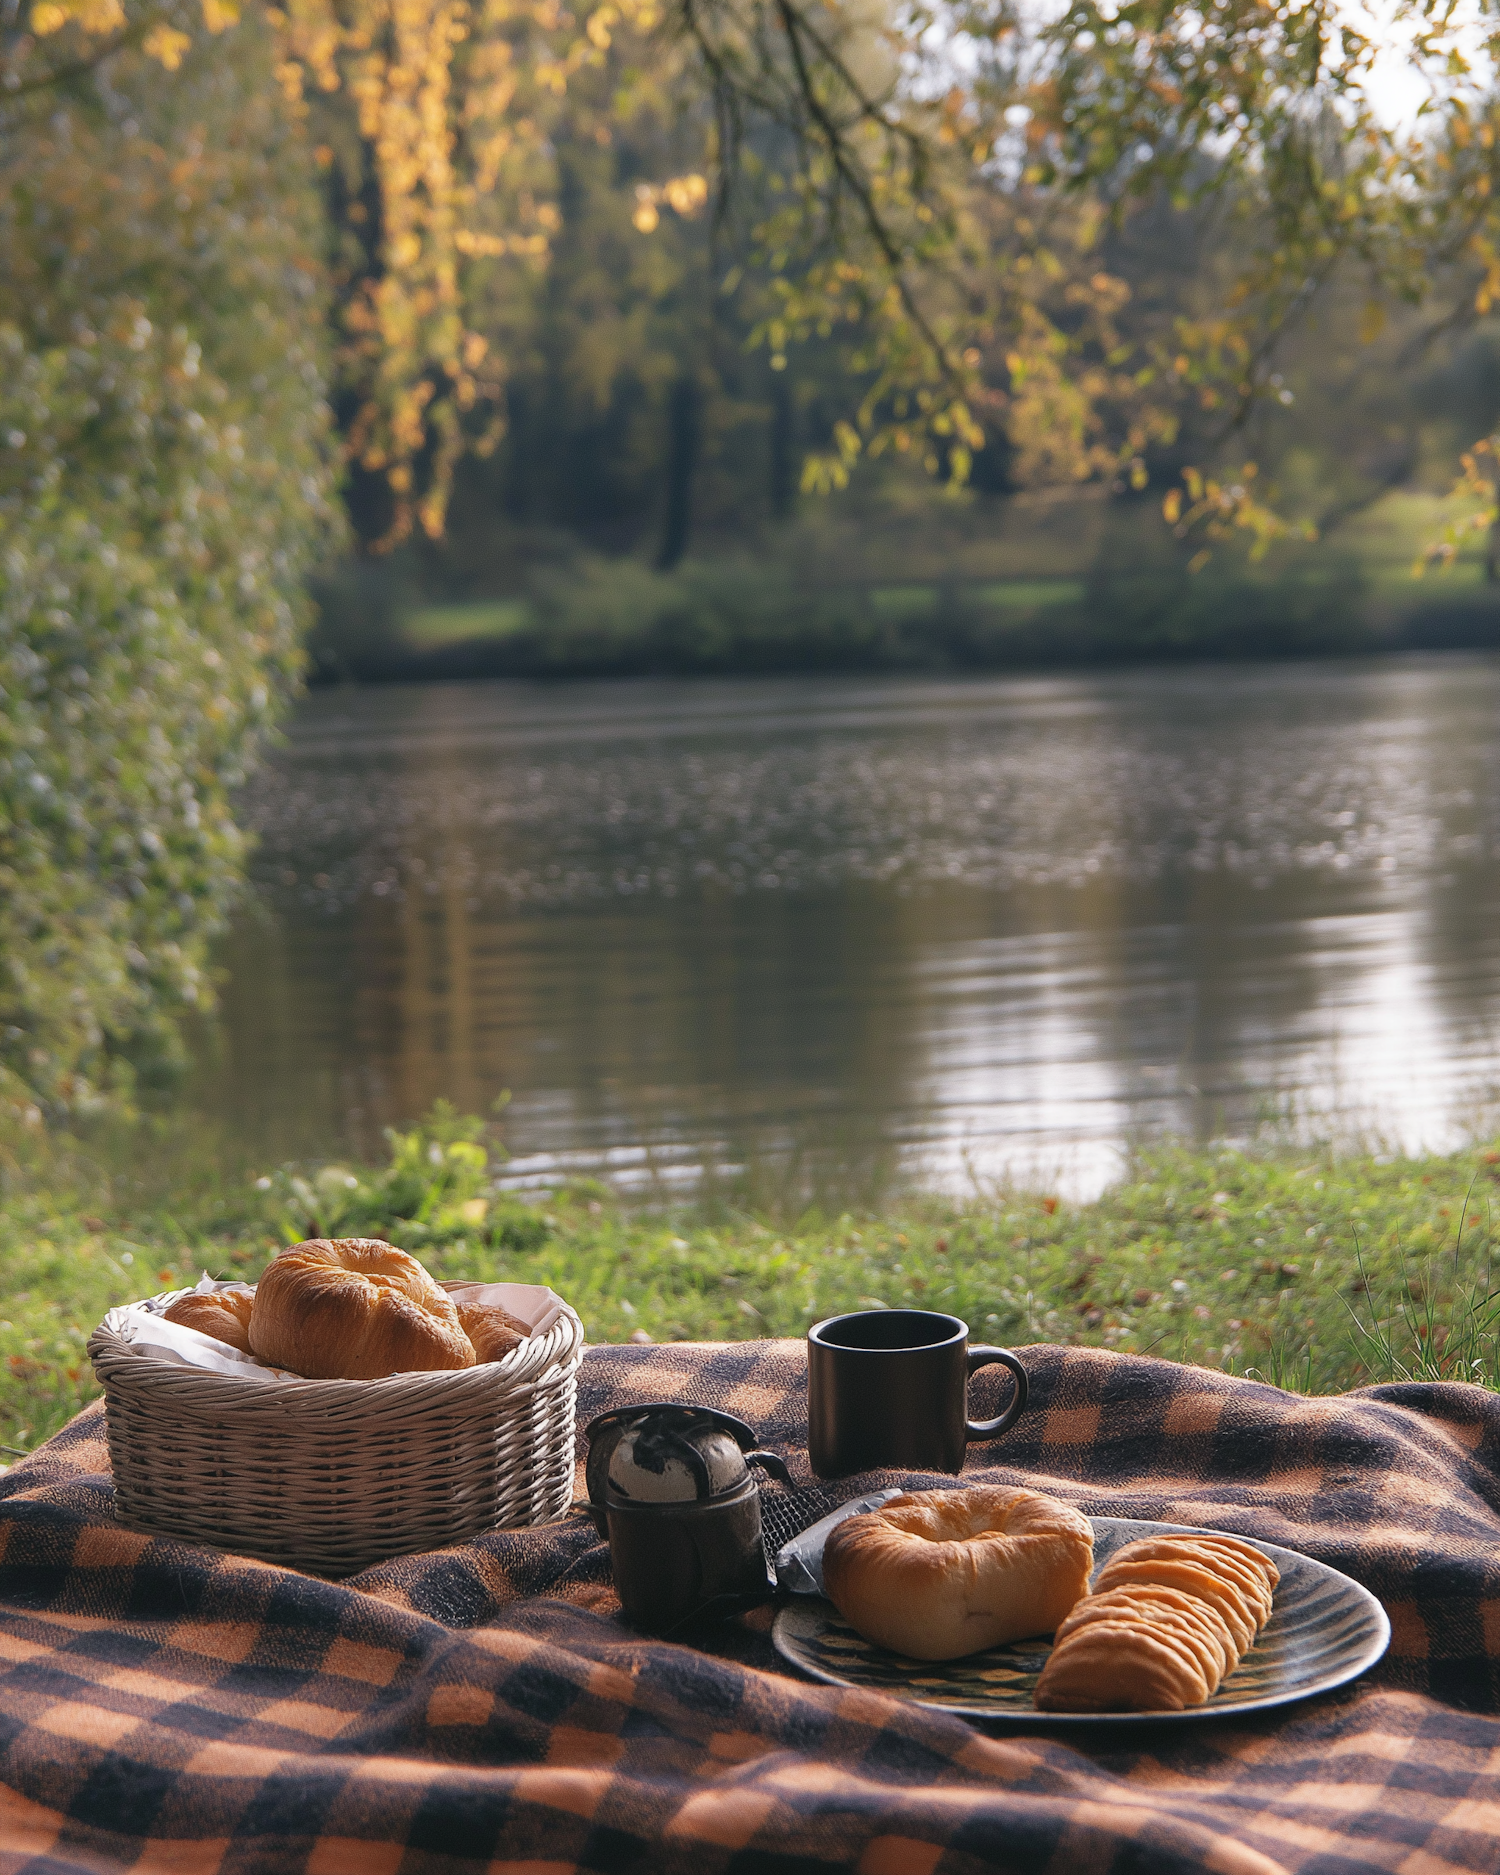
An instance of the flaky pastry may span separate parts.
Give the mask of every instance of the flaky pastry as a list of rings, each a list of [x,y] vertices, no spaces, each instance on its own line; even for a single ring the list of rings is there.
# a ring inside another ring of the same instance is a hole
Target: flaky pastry
[[[1236,1667],[1269,1617],[1279,1573],[1271,1561],[1251,1545],[1221,1533],[1205,1532],[1187,1536],[1167,1535],[1139,1540],[1118,1550],[1100,1570],[1091,1594],[1082,1599],[1058,1628],[1051,1653],[1036,1687],[1035,1703],[1042,1710],[1095,1712],[1177,1710],[1204,1703]]]

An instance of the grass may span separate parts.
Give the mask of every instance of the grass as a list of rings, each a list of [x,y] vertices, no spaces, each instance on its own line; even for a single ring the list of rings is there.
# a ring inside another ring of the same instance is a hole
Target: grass
[[[976,597],[986,604],[1001,607],[1030,607],[1061,604],[1079,604],[1085,597],[1085,583],[1081,580],[1030,580],[1016,579],[989,583],[976,588]]]
[[[310,646],[317,670],[335,678],[538,677],[927,669],[993,670],[1080,665],[1145,657],[1337,654],[1492,643],[1500,624],[1494,589],[1485,586],[1477,537],[1450,571],[1415,577],[1413,564],[1456,511],[1451,500],[1406,491],[1391,495],[1320,543],[1284,542],[1260,565],[1225,547],[1195,574],[1152,502],[1117,509],[1079,500],[1051,515],[1013,502],[988,530],[969,514],[966,535],[927,518],[927,535],[887,530],[910,549],[900,567],[867,529],[862,551],[836,529],[801,526],[760,544],[709,551],[664,574],[635,559],[577,555],[504,575],[526,589],[504,598],[433,603],[412,564],[349,567],[318,584],[321,619]]]
[[[1500,604],[1484,582],[1482,541],[1469,536],[1453,569],[1416,578],[1413,564],[1464,510],[1464,501],[1414,490],[1393,491],[1318,542],[1282,541],[1262,563],[1247,563],[1241,545],[1217,544],[1207,564],[1190,574],[1190,544],[1174,539],[1154,498],[1116,503],[1083,489],[1051,498],[925,502],[909,513],[851,514],[824,507],[757,539],[702,538],[681,566],[662,573],[635,556],[602,557],[555,537],[512,536],[452,581],[413,552],[332,567],[313,583],[320,615],[308,649],[322,679],[517,678],[812,671],[1005,670],[1177,656],[1323,655],[1490,644],[1500,628]]]
[[[396,634],[398,643],[411,653],[426,654],[513,637],[536,625],[535,608],[522,598],[505,600],[427,605],[404,616]],[[971,597],[985,607],[1016,610],[1082,602],[1085,589],[1081,579],[1000,579],[971,586]],[[927,619],[942,602],[943,588],[936,583],[876,585],[868,589],[867,602],[875,619],[907,624]],[[663,581],[649,582],[660,596],[670,590]],[[845,582],[864,596],[866,588],[858,582]],[[638,630],[645,631],[644,622],[636,620]]]
[[[461,604],[447,604],[424,607],[408,616],[401,626],[401,638],[411,648],[421,651],[432,651],[475,640],[503,638],[524,628],[529,620],[529,610],[523,600],[513,599]]]
[[[1080,603],[1085,595],[1085,582],[1075,579],[1029,579],[1017,578],[970,584],[966,595],[985,607],[1021,609]],[[942,602],[943,588],[937,584],[906,584],[875,587],[870,590],[870,604],[879,618],[911,622],[931,614]]]
[[[83,1344],[109,1306],[211,1274],[252,1278],[283,1243],[316,1233],[389,1235],[442,1277],[483,1276],[549,1283],[577,1307],[594,1342],[800,1335],[811,1322],[843,1309],[909,1303],[960,1314],[980,1340],[1090,1344],[1196,1362],[1317,1393],[1406,1376],[1500,1383],[1494,1300],[1500,1151],[1478,1148],[1449,1157],[1405,1158],[1169,1151],[1145,1157],[1126,1181],[1092,1203],[1072,1205],[1044,1193],[994,1192],[964,1203],[915,1195],[874,1210],[795,1216],[752,1208],[733,1187],[710,1190],[676,1210],[630,1210],[593,1184],[527,1201],[496,1188],[497,1143],[481,1124],[440,1109],[412,1132],[395,1136],[385,1166],[235,1168],[184,1121],[82,1140],[29,1131],[0,1143],[0,1459],[32,1448],[96,1392]]]

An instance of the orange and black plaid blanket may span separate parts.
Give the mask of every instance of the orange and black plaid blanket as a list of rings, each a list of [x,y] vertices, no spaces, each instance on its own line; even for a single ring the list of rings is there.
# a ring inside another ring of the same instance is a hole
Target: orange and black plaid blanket
[[[761,1616],[705,1634],[699,1647],[642,1640],[618,1622],[605,1551],[586,1517],[392,1563],[336,1584],[200,1547],[133,1534],[115,1525],[101,1411],[96,1405],[0,1483],[0,1875],[132,1870],[144,1875],[563,1875],[576,1871],[756,1875],[850,1867],[865,1875],[966,1875],[982,1869],[1088,1875],[1204,1870],[1230,1875],[1500,1871],[1500,1399],[1462,1385],[1390,1386],[1319,1400],[1149,1359],[1043,1347],[1029,1350],[1034,1406],[1002,1441],[972,1448],[966,1477],[1034,1485],[1098,1513],[1228,1527],[1303,1549],[1367,1583],[1392,1614],[1393,1648],[1366,1685],[1248,1723],[1205,1720],[1154,1732],[993,1738],[931,1709],[801,1681],[777,1670]],[[581,1418],[634,1399],[689,1397],[742,1415],[806,1477],[801,1343],[592,1349],[585,1362]],[[848,1481],[848,1495],[884,1482],[941,1483],[870,1476]]]

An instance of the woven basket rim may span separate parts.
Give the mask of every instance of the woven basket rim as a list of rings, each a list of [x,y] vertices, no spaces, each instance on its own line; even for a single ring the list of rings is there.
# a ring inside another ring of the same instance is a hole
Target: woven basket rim
[[[575,1310],[563,1299],[558,1316],[546,1333],[526,1338],[500,1361],[465,1369],[417,1371],[368,1380],[290,1378],[270,1381],[206,1369],[139,1351],[110,1323],[110,1316],[150,1311],[145,1298],[110,1311],[88,1339],[87,1352],[101,1383],[115,1377],[175,1394],[185,1387],[195,1388],[204,1405],[221,1403],[234,1411],[258,1402],[281,1409],[300,1406],[326,1412],[332,1409],[400,1410],[439,1390],[454,1395],[466,1389],[499,1394],[527,1391],[557,1367],[575,1365],[583,1351],[583,1326]]]

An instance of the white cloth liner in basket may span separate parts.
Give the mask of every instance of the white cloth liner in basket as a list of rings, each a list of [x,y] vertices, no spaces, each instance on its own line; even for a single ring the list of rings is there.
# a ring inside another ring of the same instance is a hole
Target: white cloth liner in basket
[[[160,1322],[161,1311],[186,1290],[110,1310],[87,1348],[104,1392],[118,1519],[134,1529],[201,1542],[322,1575],[343,1576],[390,1557],[457,1544],[485,1529],[543,1524],[567,1512],[573,1492],[577,1374],[583,1351],[583,1329],[575,1312],[548,1289],[530,1285],[444,1284],[455,1298],[499,1303],[534,1329],[505,1359],[466,1370],[410,1373],[373,1381],[307,1380],[268,1368],[207,1337]]]

